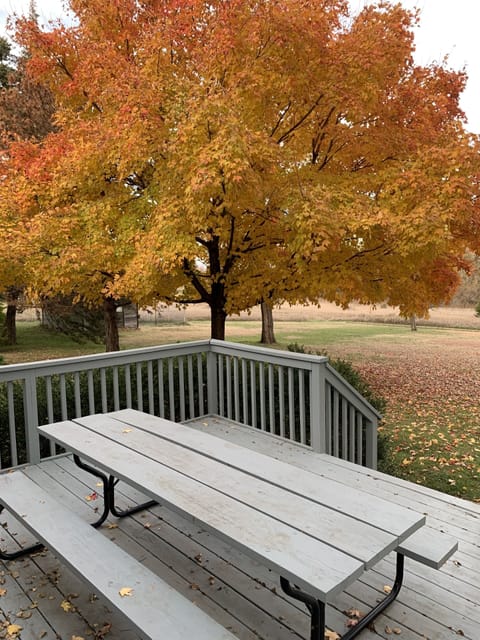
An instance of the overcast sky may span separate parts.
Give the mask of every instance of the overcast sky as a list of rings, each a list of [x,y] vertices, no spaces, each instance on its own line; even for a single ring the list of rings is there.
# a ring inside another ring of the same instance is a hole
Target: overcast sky
[[[455,69],[461,69],[465,67],[469,77],[467,87],[461,99],[461,106],[468,116],[469,130],[480,134],[480,0],[401,0],[402,4],[408,8],[418,7],[421,11],[421,20],[420,27],[416,29],[416,60],[420,65],[442,60],[446,55],[449,59],[449,65]],[[36,0],[36,6],[42,22],[62,16],[62,0]],[[19,12],[28,11],[29,0],[0,0],[0,33],[3,33],[6,16],[14,11]],[[353,9],[357,10],[371,1],[368,0],[350,0]]]

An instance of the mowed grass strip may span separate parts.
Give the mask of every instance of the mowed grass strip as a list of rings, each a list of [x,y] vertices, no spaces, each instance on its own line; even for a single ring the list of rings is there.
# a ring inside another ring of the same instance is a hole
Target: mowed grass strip
[[[286,348],[289,343],[296,343],[318,352],[352,361],[375,390],[387,399],[387,407],[381,429],[387,443],[388,455],[382,464],[389,473],[469,500],[480,501],[480,369],[478,365],[480,352],[480,331],[424,327],[417,332],[411,332],[409,326],[378,323],[308,320],[303,322],[276,321],[277,348]],[[5,364],[79,355],[104,351],[102,344],[76,342],[65,336],[51,333],[34,322],[18,322],[18,347],[1,348]],[[145,324],[138,330],[121,331],[121,345],[125,349],[209,338],[210,321],[197,319],[186,324]],[[261,326],[259,321],[243,320],[229,320],[227,324],[227,340],[258,344]]]

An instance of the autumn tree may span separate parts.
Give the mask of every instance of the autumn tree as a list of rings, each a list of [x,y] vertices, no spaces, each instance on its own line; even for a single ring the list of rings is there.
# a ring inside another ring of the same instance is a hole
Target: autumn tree
[[[421,315],[453,289],[466,247],[479,250],[478,181],[478,140],[466,134],[458,101],[466,76],[449,70],[444,65],[416,66],[412,57],[415,14],[383,2],[350,16],[346,0],[262,0],[250,3],[243,0],[116,0],[70,0],[74,26],[54,25],[45,33],[29,20],[18,21],[18,38],[31,53],[28,69],[36,80],[46,84],[56,97],[58,130],[28,152],[24,190],[15,189],[19,202],[32,211],[31,237],[39,247],[34,265],[39,290],[76,292],[80,299],[113,305],[116,297],[127,294],[143,305],[156,301],[207,302],[211,309],[211,337],[224,338],[226,316],[262,302],[318,300],[319,295],[345,305],[352,299],[398,303],[403,313]]]
[[[11,170],[8,166],[9,156],[8,146],[15,141],[30,141],[37,144],[54,129],[53,121],[54,101],[51,92],[43,85],[38,83],[26,73],[25,68],[28,57],[25,51],[16,57],[15,66],[8,67],[9,72],[4,79],[0,78],[0,138],[1,164],[4,168],[2,174],[4,179],[0,205],[0,252],[2,263],[0,270],[0,287],[7,305],[5,320],[4,336],[8,344],[16,344],[16,316],[18,303],[26,287],[25,258],[17,247],[16,238],[25,231],[22,227],[22,221],[16,217],[20,212],[10,206],[11,184],[5,179]],[[10,46],[7,41],[0,39],[0,58],[4,48],[1,42],[5,42],[5,51],[10,51]],[[12,180],[15,181],[14,173],[10,173]],[[23,247],[29,249],[24,242]]]

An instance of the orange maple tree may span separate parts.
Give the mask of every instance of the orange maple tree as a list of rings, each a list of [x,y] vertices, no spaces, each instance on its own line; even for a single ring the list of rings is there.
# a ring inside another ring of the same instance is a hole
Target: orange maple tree
[[[224,338],[226,316],[261,302],[317,300],[321,296],[345,305],[354,298],[369,303],[386,300],[399,305],[403,314],[424,314],[453,290],[466,247],[479,250],[478,175],[478,139],[466,133],[458,101],[466,76],[438,64],[419,68],[412,60],[414,14],[384,1],[351,17],[345,0],[213,0],[209,2],[198,0],[69,0],[75,21],[43,31],[27,20],[17,21],[17,37],[31,51],[30,72],[49,87],[57,99],[57,132],[48,136],[27,163],[28,183],[20,198],[34,206],[31,241],[40,248],[35,257],[36,288],[74,292],[82,299],[111,301],[125,293],[143,305],[158,300],[209,303],[212,337]]]

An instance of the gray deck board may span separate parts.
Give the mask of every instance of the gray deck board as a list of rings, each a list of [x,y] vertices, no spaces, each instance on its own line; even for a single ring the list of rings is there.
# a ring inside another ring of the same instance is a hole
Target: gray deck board
[[[233,632],[240,640],[300,640],[308,637],[308,618],[300,605],[291,601],[280,592],[277,575],[196,525],[159,505],[150,510],[122,520],[109,519],[101,531],[159,575]],[[404,640],[453,640],[461,637],[478,640],[480,623],[480,507],[394,479],[386,481],[376,472],[362,470],[351,474],[353,486],[365,485],[372,494],[388,497],[393,491],[408,506],[426,513],[428,526],[443,530],[459,538],[459,551],[438,571],[407,559],[405,583],[398,599],[375,623],[375,631],[364,630],[358,640],[390,640],[396,636]],[[134,631],[125,628],[125,621],[100,600],[92,600],[90,590],[48,552],[37,557],[0,565],[0,575],[6,594],[0,597],[0,626],[3,619],[23,626],[20,640],[39,640],[45,630],[45,640],[70,640],[73,635],[90,639],[106,623],[113,625],[105,640],[134,640]],[[99,503],[84,499],[93,491],[101,492],[94,479],[76,467],[68,456],[42,462],[40,469],[32,472],[45,474],[42,481],[57,498],[66,502],[87,520],[95,519],[94,509]],[[341,634],[347,630],[342,612],[353,607],[365,612],[382,596],[384,585],[391,585],[394,569],[394,554],[368,572],[345,592],[337,595],[327,613],[327,623]],[[30,542],[31,538],[8,513],[2,512],[0,522],[8,522],[8,533],[0,527],[0,539],[9,538],[9,547],[16,538]],[[134,489],[121,482],[118,486],[119,505],[126,506],[145,499]],[[29,619],[15,617],[32,602],[38,603]],[[243,436],[258,448],[260,438],[246,430],[242,430]],[[76,610],[66,613],[59,605],[69,597]],[[402,630],[399,637],[387,631],[395,628]],[[198,428],[205,428],[204,421],[199,421]]]

